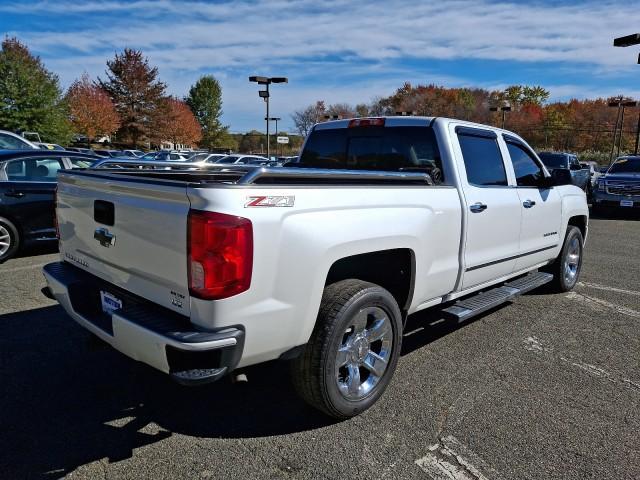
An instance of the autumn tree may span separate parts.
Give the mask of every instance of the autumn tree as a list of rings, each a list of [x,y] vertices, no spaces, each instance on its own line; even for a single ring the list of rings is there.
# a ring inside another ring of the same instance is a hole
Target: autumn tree
[[[146,139],[153,127],[151,120],[161,118],[155,114],[165,95],[166,85],[158,80],[158,69],[149,65],[148,61],[139,50],[125,49],[123,53],[115,55],[114,59],[107,62],[106,80],[99,79],[98,83],[109,95],[120,117],[121,125],[118,131],[118,137],[136,147],[140,141]]]
[[[185,100],[202,128],[202,139],[199,145],[208,149],[212,149],[218,147],[222,147],[224,143],[228,143],[228,126],[223,126],[221,122],[222,108],[222,91],[219,83],[212,75],[205,75],[200,78],[190,89],[189,93]]]
[[[39,133],[43,141],[64,143],[70,138],[70,127],[67,117],[67,112],[57,76],[46,69],[39,57],[32,55],[27,47],[16,39],[7,37],[2,41],[0,53],[0,128],[16,131],[22,130],[35,131]]]
[[[326,109],[323,101],[318,101],[314,104],[306,107],[300,110],[295,111],[291,116],[295,126],[301,136],[306,137],[310,132],[313,125],[324,120]]]
[[[175,145],[180,144],[192,146],[196,145],[202,138],[202,131],[198,122],[189,107],[182,101],[173,97],[167,97],[160,102],[154,114],[154,129],[151,138],[154,143],[159,144],[165,141],[169,141]]]
[[[88,74],[84,73],[79,80],[75,81],[69,88],[66,97],[69,110],[69,117],[75,133],[84,134],[90,141],[101,135],[109,135],[114,133],[120,125],[120,118],[109,96],[101,87],[91,82]]]

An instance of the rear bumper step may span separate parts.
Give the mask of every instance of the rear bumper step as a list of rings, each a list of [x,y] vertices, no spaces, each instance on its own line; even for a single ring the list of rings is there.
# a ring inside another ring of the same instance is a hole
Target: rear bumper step
[[[473,295],[457,302],[453,305],[442,310],[446,317],[457,320],[460,323],[500,305],[504,303],[512,300],[519,295],[528,292],[549,282],[553,279],[553,275],[548,273],[540,272],[534,272],[507,282],[500,286]]]
[[[177,382],[187,385],[194,385],[212,382],[234,369],[239,362],[243,351],[245,332],[241,326],[226,328],[214,331],[203,330],[193,325],[188,318],[125,291],[79,268],[64,262],[57,262],[46,265],[43,269],[50,293],[63,307],[74,320],[119,351],[136,360],[140,361],[169,374]],[[108,291],[122,300],[122,307],[109,315],[101,311],[100,290]]]

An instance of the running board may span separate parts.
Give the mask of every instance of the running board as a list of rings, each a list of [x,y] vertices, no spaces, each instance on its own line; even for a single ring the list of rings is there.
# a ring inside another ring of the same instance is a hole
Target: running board
[[[453,305],[442,310],[445,317],[456,320],[460,323],[500,305],[501,304],[512,300],[516,297],[550,282],[553,278],[552,274],[540,272],[534,272],[507,282],[501,286],[475,294],[457,302]]]

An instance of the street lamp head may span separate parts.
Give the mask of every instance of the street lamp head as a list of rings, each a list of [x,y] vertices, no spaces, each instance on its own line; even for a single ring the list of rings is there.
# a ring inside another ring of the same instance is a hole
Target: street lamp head
[[[288,83],[288,79],[285,77],[272,77],[269,79],[271,83]]]
[[[268,98],[270,96],[269,91],[265,90],[261,90],[257,93],[259,93],[259,97],[264,98]]]
[[[269,83],[269,79],[268,77],[260,76],[250,76],[249,79],[250,82],[256,82],[259,84],[267,84]]]
[[[627,36],[615,38],[613,43],[614,47],[626,47],[634,45],[640,44],[640,33],[635,33]]]

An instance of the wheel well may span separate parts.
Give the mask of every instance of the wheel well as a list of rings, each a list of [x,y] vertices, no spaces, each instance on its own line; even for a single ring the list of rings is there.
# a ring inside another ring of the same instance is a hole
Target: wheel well
[[[406,311],[410,304],[413,293],[415,270],[415,257],[413,251],[409,249],[392,249],[349,256],[336,261],[329,270],[326,281],[327,285],[346,279],[354,278],[376,284],[388,290],[395,298],[401,310]]]
[[[587,220],[587,216],[574,216],[569,219],[568,224],[568,225],[572,225],[575,226],[580,229],[580,230],[584,239],[585,237],[586,239]]]

